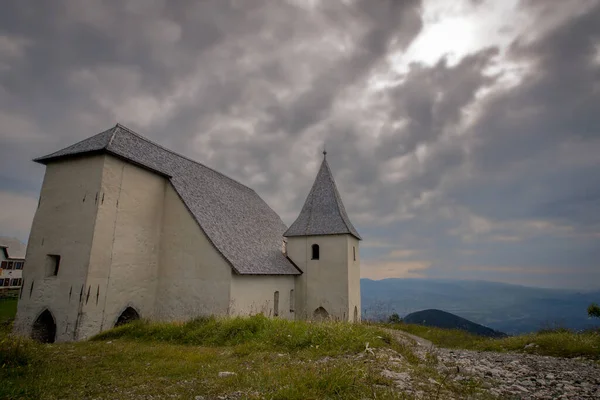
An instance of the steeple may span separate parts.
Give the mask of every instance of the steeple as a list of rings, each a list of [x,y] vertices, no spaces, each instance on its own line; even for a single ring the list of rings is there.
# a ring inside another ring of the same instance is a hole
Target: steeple
[[[314,183],[302,209],[297,219],[284,234],[285,237],[322,235],[345,234],[349,234],[360,240],[362,239],[350,221],[347,215],[331,171],[326,159],[327,151],[323,150],[323,160]]]

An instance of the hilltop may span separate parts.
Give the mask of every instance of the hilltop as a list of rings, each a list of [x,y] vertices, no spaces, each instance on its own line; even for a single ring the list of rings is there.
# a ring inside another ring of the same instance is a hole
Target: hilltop
[[[507,337],[505,333],[497,331],[482,325],[473,322],[453,314],[441,310],[431,309],[430,309],[412,313],[404,317],[403,321],[409,324],[414,324],[449,329],[457,329],[465,331],[475,335],[496,338]]]
[[[535,398],[532,393],[546,393],[546,398],[567,397],[585,398],[600,395],[600,366],[596,363],[572,357],[583,356],[600,358],[600,335],[592,333],[581,335],[563,332],[503,339],[482,338],[460,331],[446,330],[409,324],[379,325],[330,322],[317,323],[271,319],[259,315],[247,318],[202,318],[184,323],[159,323],[138,321],[105,332],[86,342],[44,345],[5,335],[0,342],[0,398],[10,399],[31,398],[160,399],[166,398],[209,399],[319,399],[323,398],[438,399],[489,399],[499,397]],[[463,348],[495,351],[482,353]],[[547,357],[550,353],[571,358]],[[408,331],[424,337],[432,341],[413,336]]]

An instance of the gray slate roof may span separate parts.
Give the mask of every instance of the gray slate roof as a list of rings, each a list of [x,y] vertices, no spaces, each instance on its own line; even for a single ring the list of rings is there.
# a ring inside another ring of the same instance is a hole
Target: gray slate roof
[[[284,234],[285,237],[302,236],[344,234],[349,234],[354,236],[361,241],[362,239],[350,221],[348,217],[338,191],[331,171],[325,157],[324,158],[314,183],[302,209],[300,214],[296,220]]]
[[[160,146],[117,123],[115,127],[54,153],[34,160],[39,163],[46,164],[58,159],[91,153],[107,153],[167,176],[176,191],[216,249],[222,254],[237,274],[278,275],[297,275],[302,272],[281,252],[283,236],[286,226],[278,215],[253,190],[230,178],[203,165]]]

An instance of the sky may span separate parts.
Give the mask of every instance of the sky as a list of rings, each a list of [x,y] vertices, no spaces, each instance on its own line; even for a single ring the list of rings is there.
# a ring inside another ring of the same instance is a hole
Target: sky
[[[250,186],[290,225],[300,211],[321,163],[323,146],[349,216],[361,235],[361,275],[366,278],[410,277],[487,280],[542,287],[600,289],[600,0],[407,0],[201,1],[131,0],[99,2],[95,0],[8,0],[0,16],[0,234],[27,240],[45,168],[30,161],[112,127],[118,122],[159,143]]]

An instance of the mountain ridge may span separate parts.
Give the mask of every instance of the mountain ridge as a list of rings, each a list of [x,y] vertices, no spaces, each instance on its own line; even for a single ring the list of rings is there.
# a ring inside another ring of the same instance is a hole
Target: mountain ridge
[[[390,278],[382,280],[361,279],[361,290],[364,319],[384,320],[393,313],[398,313],[401,318],[413,312],[429,309],[441,309],[491,328],[511,335],[536,331],[544,328],[561,327],[578,330],[600,326],[600,321],[589,319],[586,310],[590,303],[600,301],[600,291],[589,291],[566,289],[539,288],[498,282],[415,278],[406,279],[398,278]]]
[[[507,334],[503,333],[448,312],[437,309],[429,309],[411,313],[404,317],[404,322],[421,325],[446,329],[458,329],[480,336],[496,338],[500,338],[508,336]]]

